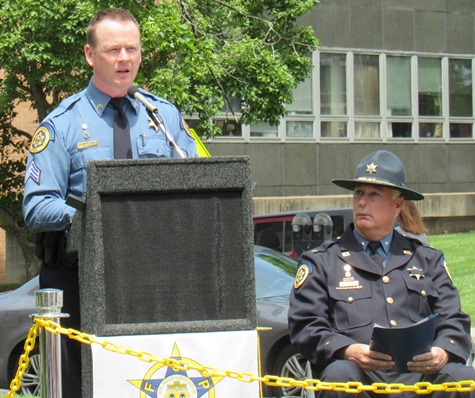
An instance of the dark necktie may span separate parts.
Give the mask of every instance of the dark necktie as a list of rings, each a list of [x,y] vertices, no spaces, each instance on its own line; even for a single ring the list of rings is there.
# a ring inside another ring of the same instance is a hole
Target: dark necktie
[[[113,133],[114,135],[114,159],[128,159],[132,158],[131,142],[130,137],[130,128],[128,120],[124,110],[126,100],[123,96],[119,98],[111,98],[110,103],[112,107],[116,109],[116,113],[114,119]]]
[[[380,241],[370,241],[368,244],[369,250],[370,248],[370,253],[369,255],[383,270],[384,266],[382,257],[378,254],[377,250],[381,245]]]

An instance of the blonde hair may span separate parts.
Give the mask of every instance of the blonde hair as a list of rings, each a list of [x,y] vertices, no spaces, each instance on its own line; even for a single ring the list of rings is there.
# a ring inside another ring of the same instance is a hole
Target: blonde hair
[[[397,217],[397,221],[399,222],[401,229],[407,232],[418,235],[425,234],[426,230],[421,216],[417,208],[413,202],[409,200],[406,200],[403,208]]]

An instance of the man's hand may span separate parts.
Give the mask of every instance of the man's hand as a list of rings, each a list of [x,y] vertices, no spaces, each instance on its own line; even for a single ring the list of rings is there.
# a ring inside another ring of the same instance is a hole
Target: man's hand
[[[407,365],[410,371],[416,373],[429,374],[438,373],[442,367],[448,363],[448,355],[446,351],[439,347],[432,347],[431,352],[426,353],[418,355],[413,357],[412,361],[409,361]]]
[[[343,354],[344,359],[352,361],[356,363],[365,371],[384,370],[388,370],[392,369],[395,365],[395,363],[389,355],[374,351],[370,351],[369,345],[361,344],[354,344],[347,347]]]

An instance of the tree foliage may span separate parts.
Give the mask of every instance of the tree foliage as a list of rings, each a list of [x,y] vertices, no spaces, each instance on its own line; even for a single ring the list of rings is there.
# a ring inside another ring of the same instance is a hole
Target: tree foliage
[[[92,73],[83,56],[86,28],[90,19],[98,10],[109,7],[128,8],[136,17],[142,29],[143,62],[136,82],[176,104],[183,113],[199,115],[197,130],[202,136],[211,137],[219,132],[211,119],[227,107],[229,117],[234,117],[230,97],[241,98],[241,123],[253,124],[263,120],[275,126],[286,113],[285,104],[292,102],[292,92],[308,75],[312,69],[310,55],[318,43],[312,28],[298,25],[298,18],[314,7],[317,0],[130,0],[115,1],[93,0],[3,0],[0,12],[0,56],[3,75],[0,84],[0,127],[1,131],[0,164],[0,218],[21,220],[20,206],[25,150],[31,133],[13,128],[16,106],[19,102],[30,101],[40,121],[66,97],[85,88]]]

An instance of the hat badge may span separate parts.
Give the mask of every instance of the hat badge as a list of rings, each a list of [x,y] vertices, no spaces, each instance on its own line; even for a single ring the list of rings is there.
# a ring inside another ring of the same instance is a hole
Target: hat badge
[[[378,171],[376,170],[378,166],[374,164],[374,162],[372,162],[372,163],[367,165],[367,167],[366,172],[370,174],[376,173]]]

